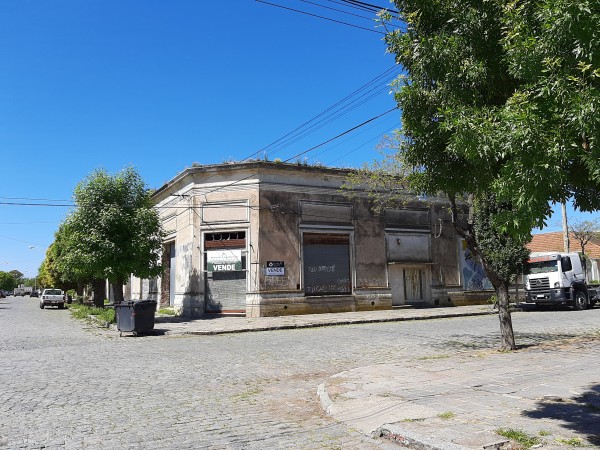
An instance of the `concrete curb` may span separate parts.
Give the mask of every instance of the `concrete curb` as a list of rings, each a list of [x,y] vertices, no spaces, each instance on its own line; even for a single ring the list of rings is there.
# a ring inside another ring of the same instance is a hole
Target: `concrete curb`
[[[154,325],[154,330],[160,330],[160,333],[146,333],[150,336],[175,336],[190,335],[207,336],[227,334],[315,328],[365,324],[444,319],[463,317],[490,315],[498,314],[496,310],[488,309],[461,311],[454,308],[449,309],[456,312],[443,312],[443,308],[425,309],[423,313],[417,313],[413,315],[405,315],[378,317],[368,317],[369,312],[365,312],[365,316],[357,317],[352,315],[344,316],[342,312],[340,317],[328,317],[324,315],[284,316],[250,319],[242,318],[238,321],[234,319],[219,319],[209,320],[197,319],[168,321],[164,319],[172,316],[157,316]],[[94,316],[88,316],[100,328],[112,331],[117,331],[117,324],[108,324]]]
[[[407,448],[419,450],[472,450],[470,448],[438,439],[424,436],[415,432],[407,430],[396,424],[384,424],[372,432],[369,437],[376,440],[383,440],[388,441],[403,448]],[[326,386],[326,382],[319,384],[317,389],[317,393],[322,409],[328,416],[332,416],[334,404],[329,395]],[[484,446],[483,449],[488,450],[500,449],[507,441],[502,441],[501,445]]]
[[[444,442],[434,438],[426,437],[404,429],[398,425],[392,424],[385,424],[373,432],[371,436],[373,438],[383,438],[407,448],[421,450],[473,450],[466,447],[448,442]]]
[[[293,324],[260,326],[252,327],[243,327],[228,329],[200,330],[176,330],[168,331],[164,334],[175,335],[179,334],[190,335],[212,335],[251,332],[261,332],[268,331],[327,327],[336,326],[377,323],[382,323],[425,320],[432,320],[450,318],[489,315],[494,315],[498,312],[494,310],[489,311],[470,312],[455,314],[442,314],[430,316],[399,317],[393,318],[361,319],[338,320],[327,322],[313,322]]]
[[[333,403],[330,398],[327,391],[325,383],[321,383],[317,389],[317,395],[319,398],[322,407],[328,416],[331,414],[331,410]]]

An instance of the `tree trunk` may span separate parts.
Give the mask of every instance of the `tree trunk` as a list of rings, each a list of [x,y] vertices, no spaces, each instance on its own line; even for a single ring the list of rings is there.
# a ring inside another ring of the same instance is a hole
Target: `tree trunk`
[[[84,289],[84,285],[83,281],[79,280],[77,283],[76,293],[78,297],[82,297],[83,295]]]
[[[113,293],[114,297],[113,302],[116,303],[114,304],[123,302],[124,298],[123,291],[123,280],[118,278],[115,282],[111,282],[111,285],[113,289]]]
[[[501,338],[501,350],[506,351],[516,349],[511,316],[509,308],[508,281],[502,280],[501,276],[493,270],[491,266],[478,249],[477,241],[472,228],[472,219],[473,205],[469,203],[469,214],[470,220],[466,223],[461,223],[459,211],[454,196],[448,196],[451,207],[452,222],[457,234],[464,239],[469,250],[472,256],[479,260],[483,267],[487,277],[494,287],[497,300],[499,314]]]
[[[511,314],[509,308],[509,297],[508,290],[509,286],[508,283],[502,282],[495,289],[499,314],[501,337],[501,350],[506,351],[517,349],[516,348],[512,323]]]
[[[104,280],[95,279],[92,281],[93,299],[95,307],[104,308],[104,301],[106,297],[106,288]]]

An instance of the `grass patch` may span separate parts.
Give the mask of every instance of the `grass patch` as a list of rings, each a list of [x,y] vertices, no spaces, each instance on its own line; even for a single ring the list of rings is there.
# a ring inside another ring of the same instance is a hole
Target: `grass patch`
[[[72,304],[68,306],[73,317],[80,319],[87,319],[92,315],[100,321],[110,323],[116,323],[115,310],[111,308],[102,308],[92,307],[80,304]]]
[[[562,444],[569,445],[567,446],[574,447],[585,447],[587,446],[583,440],[579,438],[575,438],[565,439],[557,438],[556,441]]]
[[[540,444],[540,439],[534,436],[530,436],[523,432],[519,430],[509,429],[505,429],[501,428],[496,430],[496,433],[513,441],[521,445],[524,449],[528,449],[535,445]]]
[[[449,355],[445,355],[441,354],[439,355],[435,355],[420,357],[416,359],[419,360],[424,360],[422,361],[429,360],[433,360],[446,359],[450,357]]]
[[[160,308],[158,312],[159,314],[171,316],[175,316],[176,314],[175,310],[170,308]]]
[[[547,431],[543,430],[540,430],[538,434],[543,437],[543,436],[547,436],[551,435],[551,433]]]
[[[437,417],[444,420],[449,420],[455,417],[455,413],[451,412],[445,412],[438,414],[438,416]]]
[[[237,400],[246,400],[250,398],[254,397],[262,393],[262,389],[258,388],[253,388],[255,389],[252,389],[236,395],[233,398]]]

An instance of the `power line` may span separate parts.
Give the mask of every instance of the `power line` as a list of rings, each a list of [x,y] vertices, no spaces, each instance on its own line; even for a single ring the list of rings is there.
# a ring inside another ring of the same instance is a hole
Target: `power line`
[[[316,149],[353,131],[379,118],[388,114],[393,111],[399,109],[395,107],[387,111],[369,119],[343,132],[328,140],[310,148],[291,157],[283,161],[284,163]],[[248,179],[258,175],[260,173],[260,169],[259,171],[242,178],[226,185],[217,188],[208,192],[204,193],[204,195],[210,194],[222,189],[228,187],[232,186]]]
[[[363,10],[374,12],[376,13],[382,10],[386,10],[392,14],[400,15],[399,11],[394,10],[384,7],[356,0],[341,0],[341,2]]]
[[[377,87],[380,87],[382,82],[388,83],[397,76],[396,72],[400,66],[394,65],[372,79],[321,112],[274,141],[258,150],[242,161],[247,160],[259,155],[263,152],[269,152],[270,150],[274,153],[280,150],[291,143],[295,142],[309,134],[310,132],[315,131],[315,127],[319,124],[329,123],[349,111],[349,106],[356,102],[366,94],[361,94],[358,98],[353,100],[348,103],[349,100],[366,90],[373,90],[372,86],[378,83]],[[374,97],[372,96],[352,108],[353,109]],[[327,118],[332,118],[325,123],[323,123]]]
[[[62,202],[68,202],[72,200],[58,199],[38,198],[18,197],[8,197],[0,196],[0,199],[13,200],[22,200],[37,201],[41,201]]]
[[[331,138],[306,150],[298,153],[283,161],[284,163],[310,152],[344,136],[359,128],[364,126],[388,114],[393,111],[399,109],[395,107],[387,111],[362,122]],[[0,205],[27,206],[67,207],[74,207],[81,206],[74,203],[68,204],[35,203],[23,202],[0,202]],[[203,194],[206,195],[222,189],[239,183],[259,174],[260,170],[246,177],[245,177],[223,186],[218,187]],[[189,208],[189,206],[178,207],[172,206],[159,206],[155,205],[154,208]],[[109,204],[100,204],[96,205],[86,205],[84,206],[101,207]],[[116,205],[124,208],[128,208],[126,206]]]
[[[74,204],[62,204],[40,203],[35,203],[13,202],[0,202],[0,205],[24,206],[38,206],[59,207],[70,207],[77,206]]]
[[[258,2],[275,7],[276,7],[306,15],[337,23],[356,28],[361,29],[382,35],[386,35],[386,33],[375,30],[346,22],[322,16],[304,11],[299,10],[281,5],[272,3],[262,0],[254,0]]]
[[[299,0],[305,3],[311,4],[319,7],[331,10],[356,17],[371,21],[373,21],[373,17],[369,17],[342,10],[342,9],[335,8],[307,0]],[[383,22],[387,25],[388,25],[399,28],[399,25],[395,25],[387,22]]]
[[[290,160],[307,153],[345,135],[387,114],[397,109],[399,109],[395,107],[391,109],[362,123],[343,132],[332,138],[309,149],[299,153],[288,159],[283,162],[289,162]]]

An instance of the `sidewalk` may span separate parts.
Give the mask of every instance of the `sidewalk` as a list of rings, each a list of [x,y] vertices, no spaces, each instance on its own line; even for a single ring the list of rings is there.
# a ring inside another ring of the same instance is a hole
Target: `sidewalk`
[[[194,319],[186,319],[178,317],[166,316],[155,317],[155,323],[154,332],[168,335],[177,334],[211,335],[216,334],[265,331],[283,329],[305,328],[367,323],[433,319],[440,318],[493,314],[496,313],[490,305],[476,305],[472,306],[420,308],[399,308],[391,310],[333,313],[252,318],[228,316],[223,315]]]
[[[561,347],[536,348],[507,353],[492,351],[474,352],[468,356],[456,356],[407,361],[403,364],[368,366],[341,373],[330,378],[317,389],[322,406],[331,417],[376,438],[387,438],[405,447],[423,450],[446,449],[450,450],[473,449],[526,448],[509,446],[508,439],[496,433],[499,428],[517,430],[530,439],[531,448],[547,449],[600,448],[600,337],[589,341],[574,341]]]

